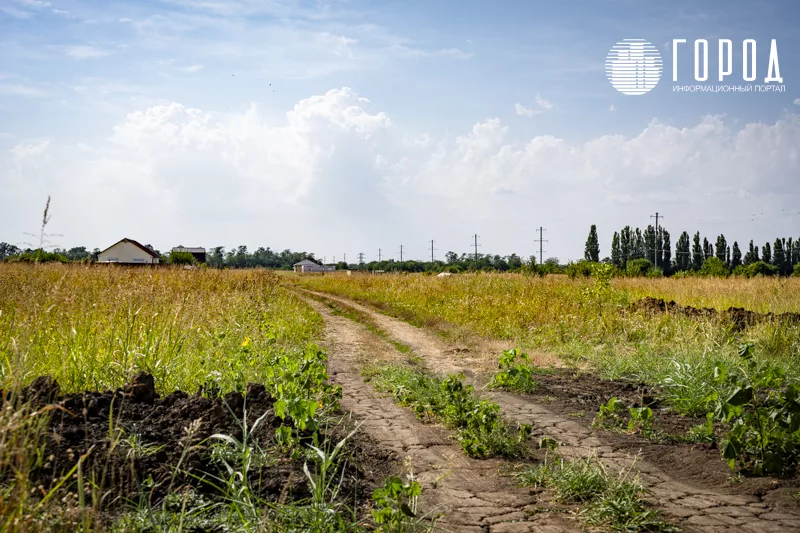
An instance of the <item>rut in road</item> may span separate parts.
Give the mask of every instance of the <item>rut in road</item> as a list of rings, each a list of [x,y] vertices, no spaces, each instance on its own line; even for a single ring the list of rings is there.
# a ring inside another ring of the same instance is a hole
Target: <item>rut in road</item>
[[[437,521],[437,530],[470,533],[517,533],[530,532],[555,533],[580,531],[577,525],[557,513],[545,512],[538,508],[536,498],[527,490],[517,487],[512,479],[498,474],[504,463],[496,460],[479,460],[468,458],[449,436],[450,432],[441,426],[421,423],[410,411],[395,404],[392,399],[379,394],[360,376],[360,366],[379,357],[402,358],[402,354],[360,324],[333,314],[324,304],[308,299],[308,303],[325,319],[324,346],[328,354],[330,380],[342,386],[343,392],[341,407],[362,424],[360,428],[381,445],[401,458],[408,458],[415,476],[422,485],[422,514],[442,515]]]
[[[632,456],[624,450],[616,449],[603,440],[602,436],[586,425],[555,413],[545,407],[519,395],[494,391],[488,395],[499,404],[505,416],[514,422],[533,424],[535,435],[550,436],[559,442],[559,452],[563,457],[576,458],[595,454],[603,463],[616,470],[628,469],[635,460],[635,468],[641,472],[641,482],[652,491],[652,498],[665,513],[685,531],[750,533],[800,531],[800,512],[796,509],[773,508],[755,495],[727,494],[676,479],[656,466]],[[409,346],[414,352],[425,360],[425,364],[433,371],[449,374],[463,372],[466,381],[476,384],[476,374],[470,369],[458,365],[452,354],[456,351],[438,336],[343,297],[309,291],[303,291],[312,296],[329,300],[368,316],[373,323],[391,338]]]

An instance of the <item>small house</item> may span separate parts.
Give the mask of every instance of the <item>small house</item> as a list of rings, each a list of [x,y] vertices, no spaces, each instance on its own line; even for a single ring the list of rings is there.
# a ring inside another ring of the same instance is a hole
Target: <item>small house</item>
[[[317,273],[332,272],[336,270],[335,266],[329,266],[321,265],[313,261],[305,259],[293,265],[294,271],[298,273]]]
[[[190,253],[198,263],[206,263],[206,249],[202,247],[188,247],[179,246],[171,249],[172,253],[181,252],[186,253]]]
[[[98,254],[97,262],[101,263],[136,264],[158,264],[160,260],[159,255],[149,248],[132,239],[124,238]]]

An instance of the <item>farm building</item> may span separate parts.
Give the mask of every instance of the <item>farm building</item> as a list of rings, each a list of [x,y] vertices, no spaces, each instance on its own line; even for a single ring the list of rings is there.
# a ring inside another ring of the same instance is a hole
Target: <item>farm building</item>
[[[159,256],[154,251],[134,240],[126,238],[122,239],[98,254],[98,263],[138,264],[159,264]]]
[[[175,247],[170,250],[174,253],[179,252],[184,252],[191,253],[195,260],[199,263],[206,263],[206,252],[205,248],[201,247],[187,247],[179,246]]]
[[[334,266],[330,266],[320,265],[310,260],[306,259],[293,265],[294,271],[300,273],[309,273],[332,272],[336,270]]]

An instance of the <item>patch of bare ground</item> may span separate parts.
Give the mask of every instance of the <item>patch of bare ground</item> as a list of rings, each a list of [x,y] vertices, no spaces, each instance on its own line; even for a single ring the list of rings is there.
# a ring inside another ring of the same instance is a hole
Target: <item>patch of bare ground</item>
[[[437,530],[457,532],[494,533],[540,532],[547,533],[581,531],[577,525],[562,514],[565,509],[555,507],[543,509],[536,495],[517,486],[512,478],[501,474],[508,464],[498,460],[478,460],[467,457],[450,437],[450,432],[441,426],[421,423],[412,412],[397,405],[390,398],[375,391],[361,376],[360,369],[366,362],[401,360],[406,358],[397,349],[359,323],[332,312],[330,308],[316,300],[308,299],[309,304],[324,317],[326,325],[323,345],[329,355],[329,374],[332,381],[342,386],[343,394],[340,406],[362,424],[360,431],[369,434],[371,439],[391,452],[393,457],[408,464],[423,487],[422,500],[422,514],[437,518]]]
[[[592,428],[591,421],[598,406],[612,396],[643,400],[648,392],[635,384],[603,381],[588,375],[573,376],[566,371],[549,376],[539,376],[542,387],[535,396],[493,391],[487,394],[501,406],[503,413],[514,422],[533,424],[535,434],[554,438],[560,443],[559,452],[569,458],[585,457],[594,454],[608,466],[616,470],[627,469],[634,463],[643,483],[651,490],[656,504],[685,531],[748,533],[800,531],[800,507],[791,494],[797,491],[790,481],[767,478],[734,478],[717,451],[701,445],[681,444],[658,444],[642,438]],[[489,379],[485,361],[499,354],[473,354],[468,358],[459,356],[458,348],[449,344],[439,336],[341,297],[317,294],[363,314],[391,338],[410,347],[431,370],[444,373],[463,373],[467,381],[479,387]],[[471,366],[480,361],[484,364]]]

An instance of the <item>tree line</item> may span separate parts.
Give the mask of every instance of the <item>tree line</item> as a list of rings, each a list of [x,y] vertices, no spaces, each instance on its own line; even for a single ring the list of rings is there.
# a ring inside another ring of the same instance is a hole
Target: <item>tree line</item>
[[[613,234],[611,245],[611,255],[603,260],[614,265],[619,270],[627,273],[644,271],[645,275],[669,275],[677,273],[699,273],[711,275],[753,275],[758,274],[787,276],[797,272],[800,276],[800,238],[776,238],[774,243],[767,242],[760,248],[750,239],[748,250],[744,253],[736,240],[731,245],[723,234],[718,235],[713,243],[706,237],[701,238],[700,231],[691,236],[684,230],[677,239],[673,256],[669,233],[665,228],[649,225],[643,230],[626,226]],[[599,262],[599,247],[597,239],[596,226],[592,225],[586,242],[584,257],[586,261]]]

